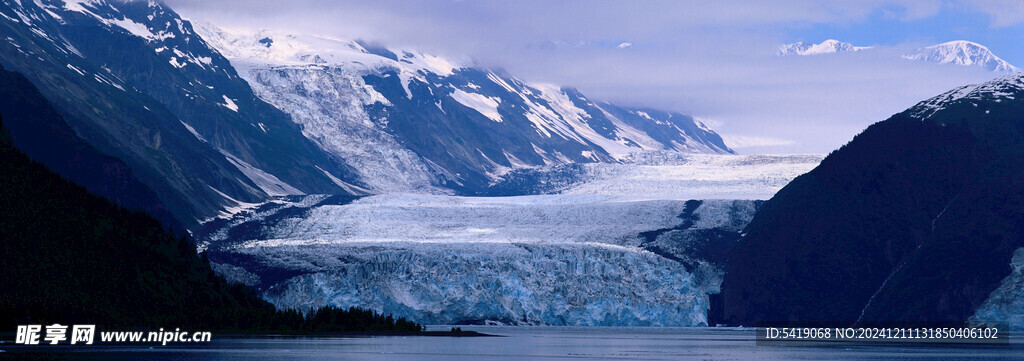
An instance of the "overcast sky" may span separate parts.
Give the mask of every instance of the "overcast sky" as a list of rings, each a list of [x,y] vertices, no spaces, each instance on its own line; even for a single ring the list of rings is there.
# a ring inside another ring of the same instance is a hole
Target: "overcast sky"
[[[411,48],[472,64],[504,69],[522,80],[575,86],[593,99],[678,111],[695,116],[719,132],[741,153],[827,152],[843,144],[868,125],[955,86],[984,81],[999,75],[973,68],[912,62],[898,56],[919,47],[952,40],[970,40],[988,46],[998,57],[1024,68],[1024,0],[791,1],[785,2],[745,1],[560,1],[538,0],[494,1],[470,0],[407,1],[380,0],[370,1],[311,0],[271,1],[166,0],[167,4],[185,17],[228,28],[257,30],[267,28],[381,42],[391,47]],[[878,48],[872,52],[804,57],[775,57],[779,44],[800,41],[817,43],[830,38]]]

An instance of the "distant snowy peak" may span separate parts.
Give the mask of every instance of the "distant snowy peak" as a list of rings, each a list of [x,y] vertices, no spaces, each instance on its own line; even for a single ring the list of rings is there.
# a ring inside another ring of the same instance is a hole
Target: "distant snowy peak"
[[[855,46],[850,43],[838,41],[839,40],[829,39],[817,44],[803,42],[799,42],[782,45],[777,53],[778,56],[796,55],[800,55],[804,56],[809,55],[830,54],[834,53],[853,52],[872,48]]]
[[[968,41],[959,40],[948,42],[919,49],[912,53],[904,56],[905,59],[933,62],[943,64],[951,64],[982,67],[991,71],[1002,72],[1020,72],[1018,68],[1001,59],[995,55],[986,47],[980,44]]]
[[[1013,73],[1021,70],[1001,59],[992,53],[987,47],[970,41],[958,40],[921,48],[903,56],[904,59],[942,64],[949,64],[980,67],[991,71]],[[850,43],[830,39],[818,44],[799,42],[781,45],[776,55],[780,56],[798,55],[803,56],[855,52],[875,48],[855,46]]]

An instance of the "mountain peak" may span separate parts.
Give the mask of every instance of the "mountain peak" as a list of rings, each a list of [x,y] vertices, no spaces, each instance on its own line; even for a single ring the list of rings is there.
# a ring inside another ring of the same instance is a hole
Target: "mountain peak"
[[[1017,72],[993,79],[984,83],[961,86],[919,103],[906,111],[911,115],[921,119],[927,118],[952,105],[963,102],[968,103],[973,107],[977,107],[979,103],[985,102],[994,103],[1010,103],[1024,94],[1024,73]]]
[[[255,64],[274,66],[344,66],[363,69],[391,68],[407,70],[403,77],[417,76],[420,72],[449,75],[464,65],[429,54],[410,49],[389,48],[385,46],[364,41],[317,35],[285,32],[269,29],[265,29],[252,33],[227,30],[208,23],[192,23],[195,30],[207,41],[224,55],[229,58]]]
[[[230,60],[261,97],[292,115],[292,120],[302,125],[304,132],[342,159],[355,163],[354,169],[378,191],[448,188],[459,191],[479,191],[512,170],[577,162],[615,162],[639,151],[673,151],[689,153],[733,153],[717,134],[684,114],[625,107],[591,100],[572,87],[528,82],[481,67],[460,65],[458,61],[363,40],[348,40],[308,34],[297,35],[272,31],[245,33],[221,30],[212,25],[198,25],[196,31]],[[388,161],[365,155],[378,153],[387,148]]]
[[[993,54],[986,46],[974,42],[963,40],[956,40],[917,49],[911,53],[901,56],[905,59],[944,64],[952,64],[964,66],[975,66],[984,68],[988,70],[998,72],[1015,73],[1021,70]],[[780,56],[797,55],[803,56],[852,52],[874,48],[855,46],[849,43],[833,39],[829,39],[817,44],[802,42],[791,43],[780,46],[776,55]]]
[[[777,54],[778,56],[797,55],[803,55],[801,56],[811,55],[826,54],[858,51],[871,48],[872,47],[863,47],[855,46],[849,43],[833,39],[828,39],[818,44],[799,42],[781,45]]]
[[[927,61],[943,64],[951,64],[982,67],[991,71],[1004,72],[1018,72],[1021,70],[996,56],[986,47],[980,44],[963,40],[957,40],[918,49],[914,52],[903,57],[907,59]]]

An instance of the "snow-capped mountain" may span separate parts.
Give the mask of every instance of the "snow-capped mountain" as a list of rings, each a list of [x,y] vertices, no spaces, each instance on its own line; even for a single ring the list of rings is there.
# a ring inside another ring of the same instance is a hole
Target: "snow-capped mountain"
[[[444,59],[416,52],[384,48],[362,42],[272,33],[232,35],[208,26],[199,30],[157,1],[87,0],[43,0],[31,2],[5,0],[0,8],[1,66],[27,77],[66,119],[71,128],[90,145],[125,162],[183,224],[189,225],[279,196],[310,194],[362,194],[377,192],[477,193],[511,170],[575,162],[614,162],[636,151],[731,153],[720,137],[698,121],[682,114],[594,102],[573,89],[543,84],[528,84],[494,71],[458,65]]]
[[[257,98],[229,62],[192,31],[191,25],[157,1],[41,0],[33,2],[6,0],[0,6],[0,62],[6,69],[24,74],[62,114],[72,129],[90,145],[127,163],[143,183],[155,191],[183,224],[190,225],[240,203],[265,201],[268,197],[291,194],[360,192],[357,187],[343,181],[352,178],[350,168],[339,158],[324,151],[304,137],[288,116]]]
[[[959,107],[969,104],[973,107],[978,107],[979,104],[990,102],[996,103],[1011,102],[1015,101],[1017,97],[1024,96],[1024,74],[1009,74],[984,83],[967,85],[956,88],[921,102],[904,112],[909,115],[921,119],[927,119],[937,114],[941,114],[944,110],[954,107]],[[986,110],[984,114],[991,114],[991,110]]]
[[[921,48],[901,57],[905,59],[943,64],[950,64],[979,67],[996,72],[1020,72],[1018,68],[1001,59],[992,53],[987,47],[970,41],[958,40]],[[781,45],[776,55],[780,56],[799,55],[803,56],[852,52],[875,49],[875,47],[861,47],[836,40],[830,39],[818,44],[799,42]]]
[[[651,109],[623,107],[591,100],[576,90],[548,84],[529,84],[503,73],[470,66],[416,51],[388,48],[359,41],[267,31],[252,34],[228,32],[206,24],[196,28],[202,36],[228,58],[261,98],[290,114],[302,127],[303,134],[327,151],[350,162],[367,185],[375,191],[479,191],[513,169],[579,162],[615,162],[637,151],[666,150],[683,152],[724,153],[732,152],[713,131],[691,117],[682,114]]]
[[[799,42],[781,45],[776,55],[782,56],[793,55],[813,55],[851,52],[869,49],[872,47],[861,47],[855,46],[850,43],[844,42],[832,39],[828,39],[818,44]]]
[[[951,64],[982,67],[991,71],[1002,72],[1020,72],[1018,68],[1001,59],[995,55],[986,47],[980,44],[968,41],[958,40],[935,45],[919,49],[910,54],[904,56],[905,59],[933,62],[943,64]]]

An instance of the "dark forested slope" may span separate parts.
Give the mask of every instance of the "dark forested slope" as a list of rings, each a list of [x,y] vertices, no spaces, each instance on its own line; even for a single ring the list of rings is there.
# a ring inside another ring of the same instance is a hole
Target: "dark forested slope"
[[[166,231],[161,223],[143,212],[128,210],[61,178],[13,147],[11,134],[0,124],[0,226],[0,319],[0,328],[13,330],[16,325],[60,323],[65,324],[97,324],[100,329],[115,327],[173,327],[214,330],[296,332],[383,331],[387,330],[418,331],[420,326],[402,319],[397,320],[361,310],[324,309],[310,314],[306,320],[296,311],[280,312],[242,285],[229,285],[212,271],[207,261],[198,257],[191,243]]]
[[[721,296],[723,307],[712,311],[713,322],[748,325],[761,321],[834,321],[851,324],[860,321],[965,321],[1011,271],[1009,262],[1015,249],[1024,246],[1024,83],[1020,75],[1011,75],[988,83],[961,88],[929,100],[870,127],[824,160],[816,169],[794,180],[764,205],[745,230],[746,235],[730,253]]]

